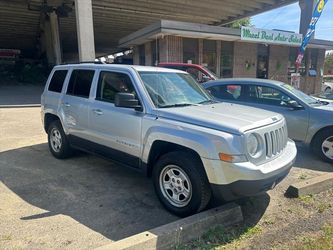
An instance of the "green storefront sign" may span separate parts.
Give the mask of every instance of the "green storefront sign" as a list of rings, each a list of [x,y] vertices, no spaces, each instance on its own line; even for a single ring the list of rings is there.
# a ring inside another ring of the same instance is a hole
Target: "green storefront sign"
[[[302,40],[302,35],[300,34],[288,32],[272,30],[256,29],[258,28],[248,27],[244,27],[244,25],[241,29],[241,40],[248,41],[259,42],[275,44],[281,44],[294,46],[298,46],[301,44]]]

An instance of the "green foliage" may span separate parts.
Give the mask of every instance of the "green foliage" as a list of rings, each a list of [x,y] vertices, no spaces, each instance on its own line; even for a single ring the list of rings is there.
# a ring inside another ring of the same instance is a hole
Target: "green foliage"
[[[240,28],[242,26],[251,26],[251,19],[249,18],[243,18],[245,19],[241,19],[233,22],[226,25],[225,26],[225,27],[236,28]]]
[[[329,52],[331,53],[326,54],[324,66],[326,74],[327,72],[328,74],[330,70],[331,73],[329,74],[333,74],[333,52]]]

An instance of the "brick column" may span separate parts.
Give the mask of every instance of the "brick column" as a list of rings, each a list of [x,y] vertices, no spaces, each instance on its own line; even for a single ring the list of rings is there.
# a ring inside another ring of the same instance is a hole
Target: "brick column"
[[[288,81],[288,72],[289,52],[289,47],[285,46],[274,45],[270,45],[269,58],[268,78],[271,79],[281,81],[287,83]]]
[[[235,42],[234,45],[234,50],[233,71],[233,77],[256,77],[257,57],[257,44],[253,43]]]

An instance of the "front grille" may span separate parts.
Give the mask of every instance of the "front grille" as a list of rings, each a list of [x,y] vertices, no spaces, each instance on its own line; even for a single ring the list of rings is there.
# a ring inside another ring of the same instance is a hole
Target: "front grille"
[[[264,133],[265,142],[266,150],[266,156],[269,158],[279,154],[281,152],[282,152],[286,145],[288,140],[288,134],[286,124],[282,127],[269,132]]]

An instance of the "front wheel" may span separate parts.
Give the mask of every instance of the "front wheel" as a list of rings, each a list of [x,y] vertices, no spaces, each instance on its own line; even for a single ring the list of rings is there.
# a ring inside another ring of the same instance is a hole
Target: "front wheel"
[[[328,162],[333,163],[333,128],[329,128],[319,132],[315,137],[312,144],[312,148],[315,153],[323,160]]]
[[[194,155],[186,152],[171,152],[164,155],[158,160],[153,169],[153,181],[155,189],[159,199],[165,207],[166,209],[175,214],[182,217],[190,215],[199,212],[205,208],[210,200],[211,196],[210,186],[200,159]]]

